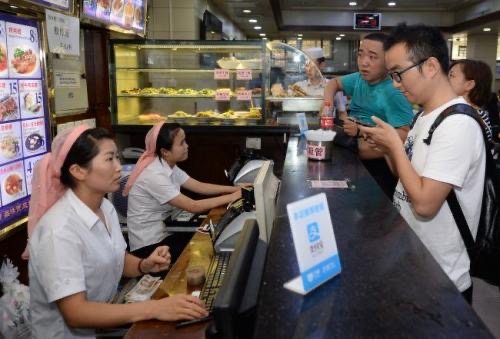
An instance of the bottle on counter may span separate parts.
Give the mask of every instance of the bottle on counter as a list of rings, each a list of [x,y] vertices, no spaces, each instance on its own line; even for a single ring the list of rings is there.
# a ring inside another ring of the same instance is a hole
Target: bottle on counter
[[[331,102],[325,99],[324,103],[323,110],[320,115],[320,128],[322,129],[329,130],[333,129],[334,125],[334,121],[333,110]]]

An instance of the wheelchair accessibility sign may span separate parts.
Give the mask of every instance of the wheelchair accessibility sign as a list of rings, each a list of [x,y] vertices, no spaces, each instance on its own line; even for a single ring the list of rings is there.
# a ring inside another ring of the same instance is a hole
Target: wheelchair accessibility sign
[[[293,291],[301,294],[305,294],[341,272],[341,266],[331,220],[325,193],[322,193],[287,205],[287,210],[295,248],[300,270],[300,276],[286,283],[284,286]]]

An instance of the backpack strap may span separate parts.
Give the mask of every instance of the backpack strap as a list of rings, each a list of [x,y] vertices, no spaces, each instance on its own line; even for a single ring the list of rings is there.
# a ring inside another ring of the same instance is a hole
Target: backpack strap
[[[457,104],[449,107],[442,112],[436,119],[430,127],[428,137],[422,141],[428,145],[430,145],[434,131],[446,117],[455,114],[464,114],[469,116],[478,122],[482,130],[486,151],[486,176],[490,175],[491,173],[489,169],[491,165],[492,158],[490,149],[491,145],[488,141],[486,125],[476,110],[468,104]],[[460,205],[455,192],[453,188],[452,189],[447,197],[447,201],[456,224],[458,228],[467,250],[473,247],[475,242]]]
[[[415,114],[413,118],[412,123],[410,125],[410,130],[413,129],[414,126],[416,122],[419,117],[423,112],[423,110],[421,110]]]

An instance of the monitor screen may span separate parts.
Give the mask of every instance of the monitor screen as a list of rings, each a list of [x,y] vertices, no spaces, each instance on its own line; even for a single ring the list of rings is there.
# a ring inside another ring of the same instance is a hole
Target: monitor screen
[[[381,14],[379,13],[354,13],[354,19],[353,28],[357,30],[380,30],[381,28]]]
[[[257,220],[259,227],[259,235],[260,239],[267,243],[269,242],[275,216],[275,211],[276,199],[278,192],[280,182],[273,172],[273,161],[264,161],[253,183]]]

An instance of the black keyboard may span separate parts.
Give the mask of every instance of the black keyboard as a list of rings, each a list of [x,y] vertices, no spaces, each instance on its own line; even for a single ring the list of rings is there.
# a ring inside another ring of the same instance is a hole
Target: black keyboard
[[[213,304],[219,289],[222,284],[223,279],[226,272],[229,261],[231,254],[230,252],[222,252],[214,255],[212,259],[206,275],[206,279],[199,298],[204,301],[208,311],[212,313]]]

